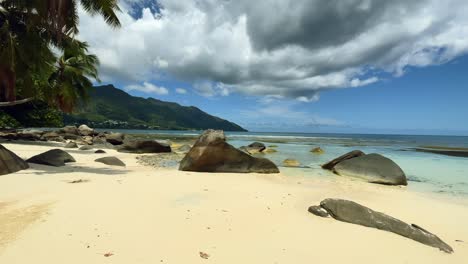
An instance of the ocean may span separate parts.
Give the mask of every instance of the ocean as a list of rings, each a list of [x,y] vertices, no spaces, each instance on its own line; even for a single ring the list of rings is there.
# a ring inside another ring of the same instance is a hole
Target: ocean
[[[226,132],[228,142],[236,147],[244,146],[256,141],[261,142],[268,146],[275,145],[278,152],[264,155],[275,163],[281,168],[283,160],[289,158],[298,160],[304,168],[299,168],[295,170],[287,169],[287,173],[299,173],[306,176],[315,177],[334,177],[331,173],[322,169],[320,165],[350,151],[358,149],[366,153],[379,153],[395,161],[405,172],[409,180],[408,189],[416,191],[439,193],[457,196],[468,196],[468,158],[448,156],[437,154],[415,151],[414,148],[425,146],[468,148],[468,136],[462,136],[373,135],[369,134],[326,134],[304,133],[277,133],[255,132]],[[196,138],[202,131],[168,131],[146,130],[121,130],[120,132],[142,136],[148,138],[165,139]],[[320,155],[311,153],[310,149],[317,147],[324,149],[325,153]]]

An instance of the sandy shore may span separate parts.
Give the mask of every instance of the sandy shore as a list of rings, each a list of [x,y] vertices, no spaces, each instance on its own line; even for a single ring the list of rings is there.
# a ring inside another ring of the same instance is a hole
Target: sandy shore
[[[0,263],[11,264],[43,263],[47,264],[120,263],[125,264],[186,263],[295,263],[468,263],[468,200],[450,200],[409,191],[404,188],[381,186],[338,178],[318,179],[313,177],[276,175],[190,173],[167,169],[157,169],[137,164],[135,155],[106,150],[109,154],[95,154],[91,151],[67,150],[78,162],[61,168],[33,165],[31,169],[0,177]],[[455,254],[448,254],[394,234],[314,216],[307,212],[308,206],[318,204],[323,198],[339,198],[350,199],[408,222],[417,224],[438,235],[455,249]],[[51,147],[11,144],[3,145],[24,158],[46,151]],[[126,168],[112,167],[93,162],[96,158],[114,154],[127,164]],[[208,259],[200,258],[200,252],[208,254]],[[82,183],[68,183],[81,179]]]

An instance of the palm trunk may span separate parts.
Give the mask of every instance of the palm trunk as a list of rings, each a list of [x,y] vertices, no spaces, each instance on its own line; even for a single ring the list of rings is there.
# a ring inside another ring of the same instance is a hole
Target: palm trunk
[[[0,67],[0,101],[6,101],[10,102],[15,101],[16,97],[15,91],[16,89],[16,73],[12,70],[7,67]]]

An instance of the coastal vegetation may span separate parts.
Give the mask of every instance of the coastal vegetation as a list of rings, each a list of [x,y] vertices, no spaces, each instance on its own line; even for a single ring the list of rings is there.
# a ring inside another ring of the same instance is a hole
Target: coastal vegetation
[[[87,103],[77,107],[75,113],[65,114],[64,121],[67,124],[87,124],[93,127],[104,128],[152,129],[187,130],[219,129],[231,131],[246,131],[241,126],[223,119],[210,115],[195,107],[182,106],[176,103],[162,101],[152,98],[144,98],[132,96],[125,92],[116,88],[112,85],[94,87],[89,94],[91,99]]]
[[[71,112],[78,102],[86,99],[88,90],[92,87],[92,80],[99,81],[97,70],[99,63],[98,58],[88,52],[88,45],[76,38],[78,32],[78,5],[91,14],[101,15],[110,26],[116,27],[120,26],[120,22],[116,14],[119,10],[116,0],[45,0],[2,0],[0,6],[0,106],[14,106],[32,101],[38,101],[65,112]],[[1,117],[2,121],[12,123],[7,117]],[[0,116],[5,116],[4,112]]]

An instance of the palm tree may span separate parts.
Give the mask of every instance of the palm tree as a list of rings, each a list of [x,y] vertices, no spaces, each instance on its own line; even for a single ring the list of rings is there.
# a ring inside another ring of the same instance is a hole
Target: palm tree
[[[66,112],[71,112],[78,101],[87,98],[89,89],[91,89],[93,84],[89,78],[92,78],[99,81],[97,68],[99,64],[99,59],[94,55],[87,54],[88,48],[87,43],[73,40],[67,44],[63,54],[57,61],[55,72],[50,76],[49,81],[51,88],[48,92],[52,93],[47,97],[54,100],[52,103],[59,106],[59,108]]]
[[[78,13],[77,9],[79,3],[88,13],[101,15],[110,26],[117,27],[121,25],[116,13],[120,10],[117,4],[117,0],[0,0],[0,101],[7,101],[11,103],[0,103],[0,106],[4,105],[15,104],[18,81],[17,76],[20,76],[23,91],[32,91],[34,81],[31,76],[39,76],[43,77],[55,60],[55,57],[52,52],[52,46],[63,51],[78,32]]]

